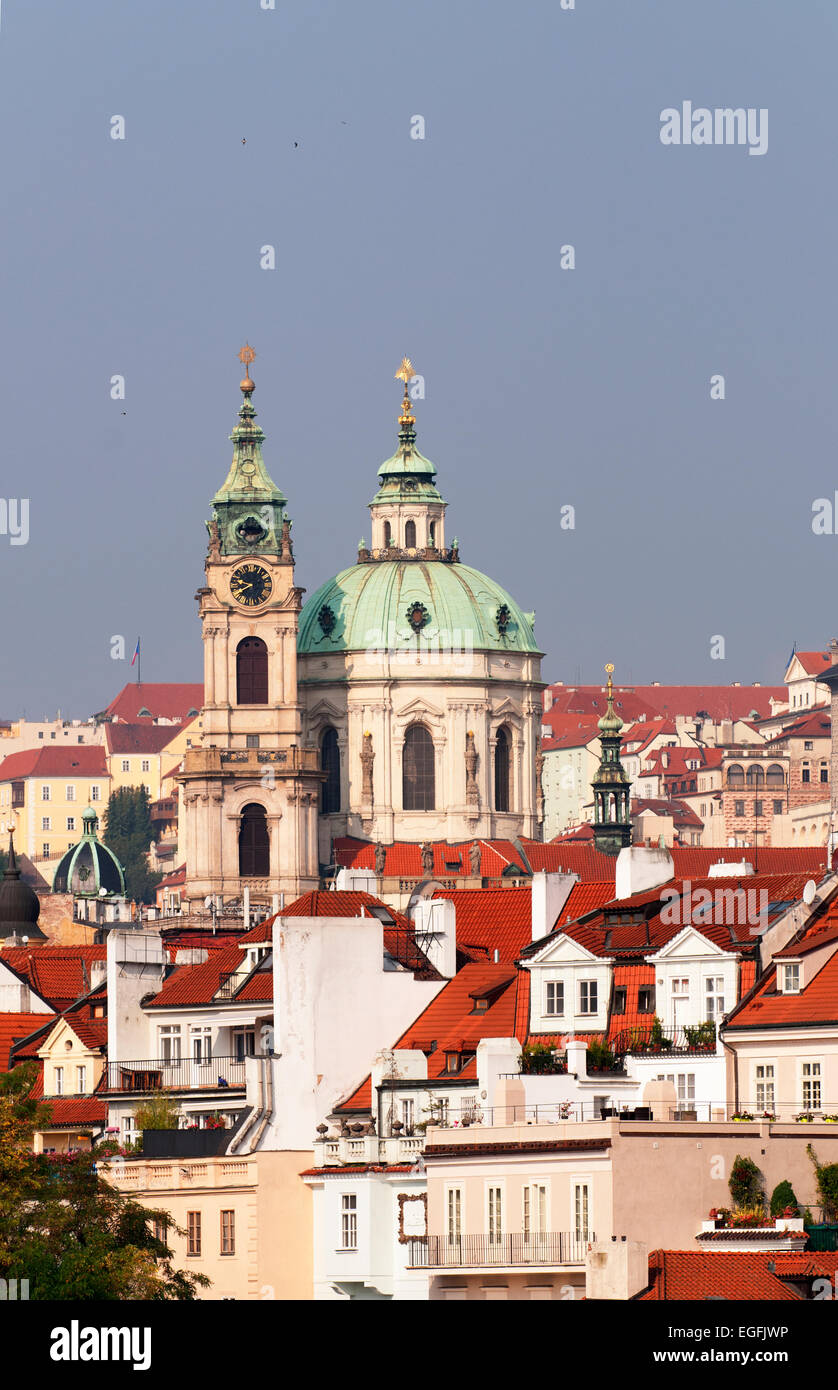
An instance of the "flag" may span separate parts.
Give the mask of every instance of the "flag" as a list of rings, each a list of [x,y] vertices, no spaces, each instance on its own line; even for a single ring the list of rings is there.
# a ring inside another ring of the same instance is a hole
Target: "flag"
[[[140,639],[138,639],[134,653],[132,657],[131,664],[132,668],[137,659],[139,658],[140,650]]]

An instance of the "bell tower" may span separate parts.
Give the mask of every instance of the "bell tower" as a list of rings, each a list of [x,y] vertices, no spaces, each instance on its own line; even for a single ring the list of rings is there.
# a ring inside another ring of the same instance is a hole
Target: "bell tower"
[[[594,798],[594,836],[596,848],[610,855],[617,855],[622,848],[631,844],[632,830],[630,807],[631,782],[620,761],[621,733],[624,721],[615,712],[613,702],[613,664],[608,663],[605,668],[608,676],[607,693],[607,710],[597,723],[600,731],[601,761],[592,783]]]
[[[248,344],[238,353],[246,373],[240,384],[243,399],[232,435],[233,459],[226,479],[212,499],[205,584],[197,593],[204,648],[204,693],[201,746],[187,751],[182,774],[187,900],[195,905],[206,897],[240,898],[246,886],[254,903],[269,903],[276,892],[295,896],[319,885],[317,830],[321,781],[318,750],[303,747],[301,710],[297,688],[297,628],[303,590],[295,587],[293,551],[285,496],[270,478],[262,457],[263,432],[256,422],[250,366],[256,354]]]

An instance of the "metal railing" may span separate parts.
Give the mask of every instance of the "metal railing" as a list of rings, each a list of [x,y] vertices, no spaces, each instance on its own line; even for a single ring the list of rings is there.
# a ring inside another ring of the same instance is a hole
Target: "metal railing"
[[[548,1266],[584,1264],[588,1247],[596,1238],[593,1232],[585,1234],[568,1232],[497,1234],[464,1235],[454,1238],[433,1235],[410,1239],[409,1268],[487,1268],[495,1266]]]
[[[151,1092],[166,1089],[213,1089],[221,1091],[245,1085],[245,1059],[231,1056],[216,1056],[205,1061],[190,1057],[120,1061],[107,1063],[107,1090],[114,1092]]]
[[[640,1026],[624,1030],[615,1036],[608,1044],[609,1049],[615,1056],[620,1057],[630,1054],[636,1056],[655,1056],[675,1053],[693,1055],[715,1055],[717,1050],[716,1027],[713,1023],[657,1028],[651,1021],[647,1027]]]

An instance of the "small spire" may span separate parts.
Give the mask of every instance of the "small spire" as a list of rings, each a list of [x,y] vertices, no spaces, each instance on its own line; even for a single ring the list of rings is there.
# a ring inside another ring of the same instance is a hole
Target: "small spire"
[[[398,420],[399,428],[399,438],[403,451],[410,449],[416,440],[415,418],[412,414],[408,386],[415,373],[413,366],[409,358],[404,357],[395,375],[395,379],[404,381],[404,391],[401,414]]]

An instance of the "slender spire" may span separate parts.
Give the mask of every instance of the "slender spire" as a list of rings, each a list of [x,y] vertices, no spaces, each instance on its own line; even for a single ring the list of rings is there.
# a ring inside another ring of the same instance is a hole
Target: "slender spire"
[[[395,379],[404,381],[404,390],[401,413],[398,420],[400,445],[403,453],[411,451],[416,439],[415,418],[411,412],[411,404],[409,394],[409,383],[415,374],[413,366],[409,358],[404,357],[395,375]]]
[[[265,435],[257,423],[252,398],[255,384],[250,374],[250,367],[256,356],[254,349],[246,342],[237,355],[246,373],[240,383],[242,399],[238,412],[238,421],[230,437],[234,446],[232,461],[225,481],[212,498],[213,521],[208,523],[211,545],[217,544],[222,555],[263,552],[278,554],[283,552],[283,527],[286,498],[269,475],[262,454]],[[291,559],[289,547],[286,559]]]
[[[598,722],[601,748],[600,763],[592,784],[594,799],[594,836],[596,847],[607,854],[616,855],[621,848],[631,843],[630,780],[620,761],[621,732],[623,728],[623,721],[614,709],[613,663],[608,663],[605,668],[607,675],[607,710]]]

